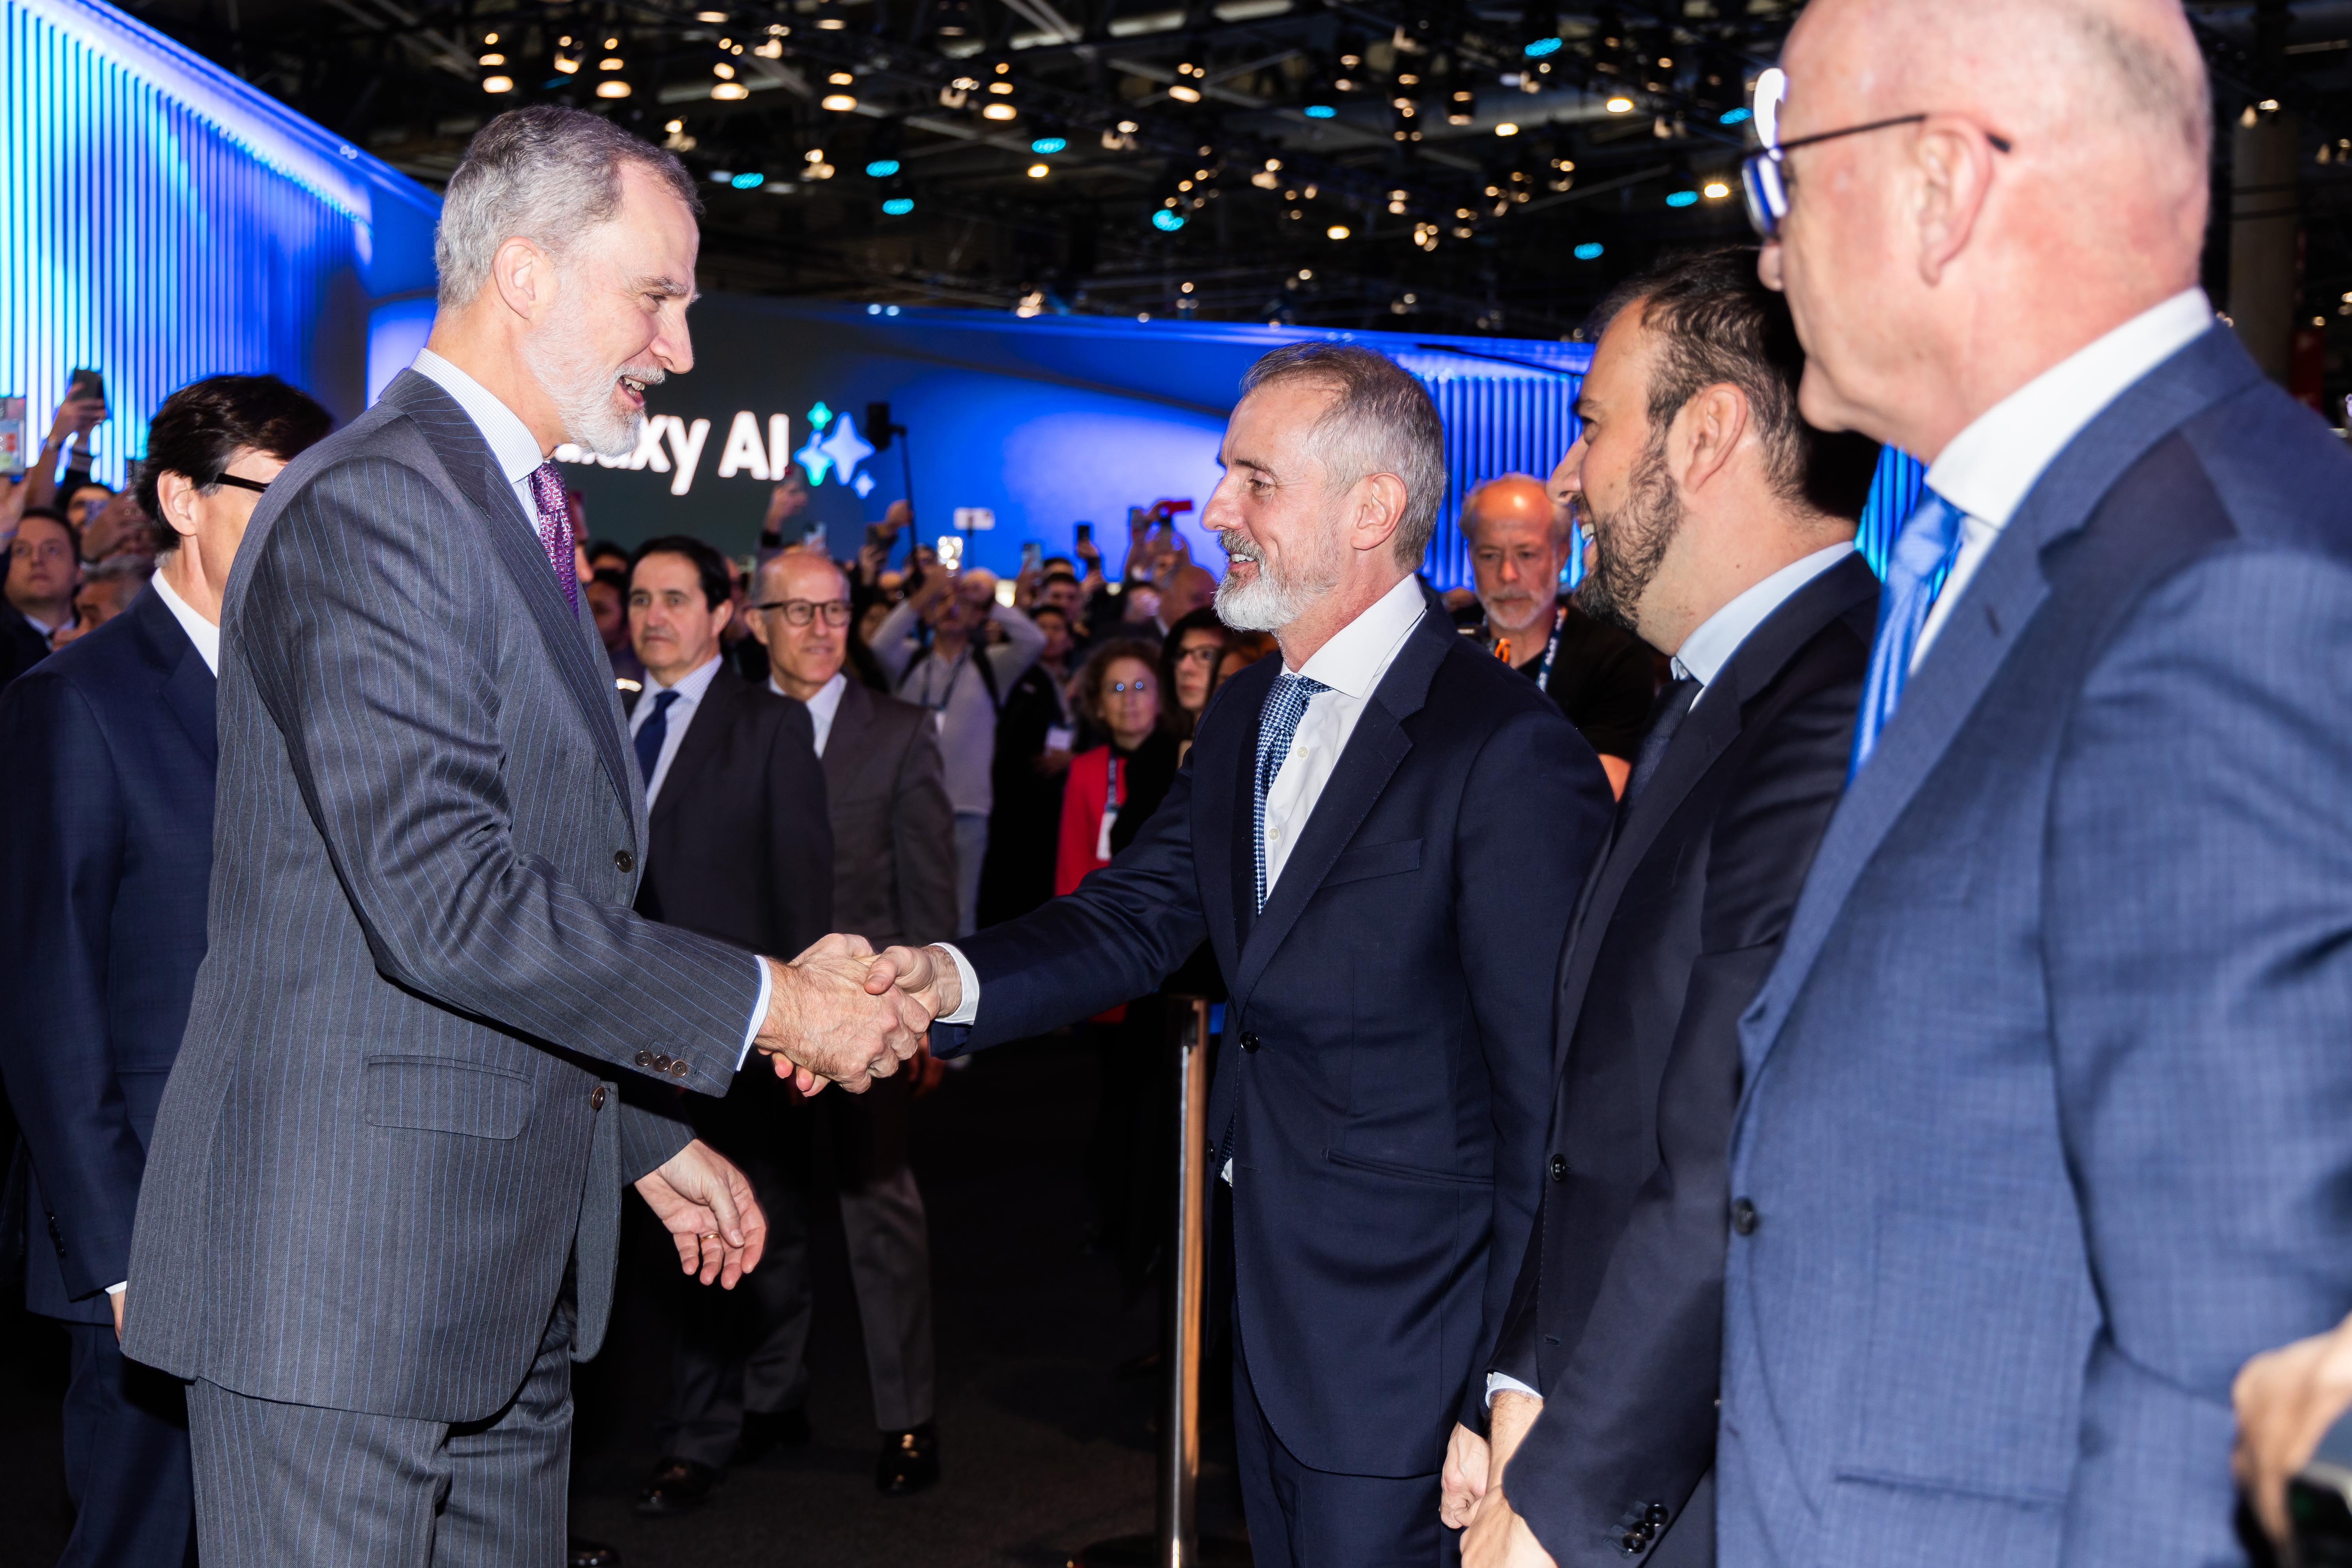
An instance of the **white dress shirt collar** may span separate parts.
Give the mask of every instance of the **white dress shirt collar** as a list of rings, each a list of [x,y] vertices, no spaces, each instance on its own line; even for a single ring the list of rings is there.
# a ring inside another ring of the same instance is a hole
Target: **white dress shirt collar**
[[[221,636],[219,627],[190,605],[172,588],[165,574],[160,569],[149,579],[149,585],[173,615],[215,676],[218,675]]]
[[[438,384],[457,401],[476,425],[509,483],[521,486],[544,459],[539,442],[518,415],[471,376],[428,349],[420,351],[411,368]],[[526,517],[536,517],[532,507],[525,505]]]
[[[722,661],[721,657],[715,653],[705,663],[680,678],[673,685],[666,685],[648,674],[645,693],[639,704],[640,711],[661,691],[671,690],[677,692],[681,702],[688,704],[698,703],[715,677]],[[677,705],[673,703],[671,711],[676,712]]]
[[[814,750],[818,757],[824,757],[832,729],[847,684],[845,673],[839,671],[805,701],[814,726]],[[772,672],[768,684],[769,689],[781,696],[788,696]]]
[[[1956,508],[1999,529],[2004,528],[2047,467],[2086,426],[2122,393],[2215,324],[2211,305],[2201,289],[2191,288],[2132,319],[2046,371],[1980,415],[1939,453],[1927,474],[1927,485]]]
[[[1703,694],[1751,634],[1797,591],[1854,552],[1853,542],[1844,540],[1792,562],[1748,587],[1717,610],[1691,633],[1672,660],[1676,679],[1694,679],[1700,681]]]
[[[1338,632],[1312,655],[1297,672],[1359,701],[1370,695],[1403,641],[1426,613],[1418,577],[1409,574]]]

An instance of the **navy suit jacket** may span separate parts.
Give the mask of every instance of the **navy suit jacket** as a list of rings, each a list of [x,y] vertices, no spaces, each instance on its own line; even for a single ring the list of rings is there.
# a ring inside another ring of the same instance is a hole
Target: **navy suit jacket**
[[[1651,779],[1628,806],[1560,960],[1559,1035],[1564,1058],[1555,1094],[1543,1201],[1496,1354],[1496,1368],[1541,1392],[1544,1409],[1507,1467],[1510,1502],[1561,1568],[1626,1562],[1629,1539],[1645,1548],[1671,1524],[1684,1561],[1704,1560],[1714,1519],[1683,1514],[1714,1453],[1723,1262],[1727,1227],[1726,1162],[1740,1075],[1738,1021],[1776,957],[1812,856],[1843,790],[1880,586],[1863,557],[1852,553],[1797,590],[1746,637],[1674,736]]]
[[[39,663],[0,698],[0,1068],[30,1156],[26,1303],[32,1310],[68,1321],[111,1324],[103,1289],[125,1278],[147,1143],[183,1032],[205,940],[215,757],[214,676],[160,595],[145,591],[121,615]]]
[[[932,1035],[942,1054],[1028,1037],[1150,991],[1206,938],[1230,986],[1223,1053],[1209,1111],[1219,1160],[1231,1159],[1237,1326],[1258,1398],[1286,1447],[1311,1468],[1358,1475],[1415,1476],[1437,1470],[1450,1427],[1476,1394],[1534,1213],[1552,1057],[1553,970],[1578,888],[1609,826],[1612,796],[1594,753],[1541,690],[1457,636],[1444,611],[1433,607],[1406,639],[1367,705],[1262,914],[1255,913],[1253,773],[1260,712],[1282,661],[1261,660],[1221,688],[1163,804],[1128,848],[1070,895],[961,943],[982,984],[976,1024]]]
[[[2230,1470],[2231,1377],[2253,1352],[2333,1326],[2352,1306],[2352,456],[2216,327],[2121,395],[2045,470],[1959,597],[1825,835],[1775,970],[1741,1025],[1747,1084],[1732,1150],[1718,1521],[1725,1562],[1821,1568],[1981,1563],[2106,1568],[2239,1563]]]

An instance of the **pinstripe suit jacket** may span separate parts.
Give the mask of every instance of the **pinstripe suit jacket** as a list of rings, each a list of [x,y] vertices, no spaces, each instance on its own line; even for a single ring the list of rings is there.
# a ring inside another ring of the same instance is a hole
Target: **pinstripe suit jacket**
[[[1775,969],[1741,1024],[1747,1088],[1734,1138],[1718,1480],[1721,1561],[1792,1568],[2141,1568],[2233,1563],[2231,1378],[2252,1352],[2333,1325],[2352,1301],[2352,458],[2217,326],[2124,393],[2050,465],[1964,591],[1823,837]]]
[[[257,510],[225,594],[211,939],[149,1156],[130,1264],[125,1350],[136,1359],[257,1398],[454,1422],[494,1413],[521,1384],[578,1244],[581,1356],[594,1352],[608,1305],[622,1184],[667,1159],[689,1136],[677,1116],[625,1106],[608,1085],[661,1056],[666,1086],[725,1092],[760,982],[740,951],[632,914],[647,815],[607,667],[586,617],[568,610],[541,546],[475,426],[445,392],[410,372],[367,414],[291,464]]]

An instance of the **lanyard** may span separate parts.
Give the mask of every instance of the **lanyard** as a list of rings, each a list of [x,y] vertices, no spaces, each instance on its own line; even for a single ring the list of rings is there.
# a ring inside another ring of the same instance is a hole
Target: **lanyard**
[[[940,693],[935,702],[929,695],[934,679],[927,674],[925,680],[926,694],[924,702],[935,715],[943,715],[951,700],[966,663],[971,656],[968,648],[950,668],[950,674],[944,692]]]
[[[1554,625],[1548,641],[1540,668],[1536,678],[1538,689],[1548,690],[1549,679],[1559,642],[1565,616],[1565,606],[1556,606]]]
[[[1107,863],[1112,857],[1111,832],[1120,809],[1120,761],[1115,752],[1108,759],[1106,798],[1099,828],[1095,858]]]

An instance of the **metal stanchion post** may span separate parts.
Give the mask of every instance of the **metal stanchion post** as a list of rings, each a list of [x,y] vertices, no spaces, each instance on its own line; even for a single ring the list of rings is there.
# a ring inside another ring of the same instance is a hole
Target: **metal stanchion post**
[[[1166,1376],[1161,1414],[1155,1532],[1090,1544],[1069,1560],[1069,1568],[1248,1568],[1252,1559],[1245,1544],[1197,1534],[1196,1490],[1199,1469],[1199,1380],[1203,1322],[1208,1184],[1206,1129],[1209,1072],[1210,1005],[1203,997],[1171,998],[1181,1016],[1176,1050],[1177,1199],[1165,1259],[1168,1342],[1162,1357]]]

